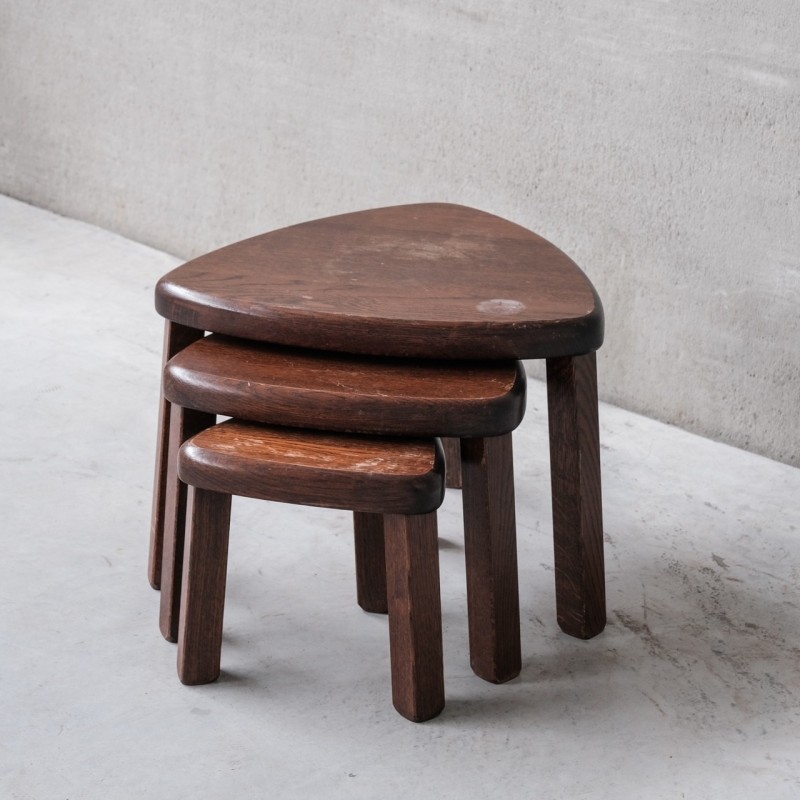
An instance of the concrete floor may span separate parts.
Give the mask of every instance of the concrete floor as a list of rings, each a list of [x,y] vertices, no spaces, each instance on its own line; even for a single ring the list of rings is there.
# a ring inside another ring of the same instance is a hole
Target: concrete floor
[[[531,380],[528,415],[515,437],[523,656],[523,675],[505,686],[490,686],[472,675],[468,662],[459,492],[449,492],[440,519],[447,708],[438,719],[416,726],[395,714],[389,698],[387,620],[361,612],[355,603],[349,514],[238,500],[234,504],[222,680],[212,686],[184,688],[175,675],[175,646],[162,641],[156,625],[158,597],[145,578],[162,323],[151,308],[154,282],[176,260],[106,232],[0,197],[0,266],[5,296],[0,328],[3,419],[1,450],[3,578],[0,582],[0,796],[22,800],[191,797],[436,798],[798,798],[800,789],[800,471],[610,407],[601,407],[609,624],[602,636],[585,643],[559,633],[554,612],[544,386]]]

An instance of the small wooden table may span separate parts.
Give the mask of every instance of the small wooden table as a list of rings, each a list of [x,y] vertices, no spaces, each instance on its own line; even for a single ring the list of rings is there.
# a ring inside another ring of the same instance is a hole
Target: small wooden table
[[[547,371],[558,625],[570,635],[588,639],[603,630],[606,620],[595,351],[603,344],[603,309],[594,287],[572,260],[545,239],[507,220],[470,208],[448,204],[418,204],[358,212],[299,224],[237,243],[192,260],[164,276],[156,288],[156,308],[168,321],[165,360],[206,331],[279,344],[342,352],[387,356],[451,359],[547,359]]]

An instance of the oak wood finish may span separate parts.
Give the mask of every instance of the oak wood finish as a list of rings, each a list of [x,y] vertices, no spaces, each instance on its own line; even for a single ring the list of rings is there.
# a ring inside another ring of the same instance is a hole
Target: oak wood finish
[[[464,362],[379,358],[300,349],[211,335],[188,346],[169,361],[164,372],[164,396],[179,405],[235,418],[300,428],[386,435],[447,436],[454,437],[496,435],[516,429],[524,416],[526,376],[520,361]]]
[[[170,360],[165,373],[165,396],[177,403],[237,417],[291,425],[311,425],[329,430],[353,430],[401,433],[499,434],[516,427],[524,414],[526,377],[519,361],[477,362],[446,362],[372,358],[279,347],[212,335],[191,345]],[[519,618],[515,561],[509,560],[506,550],[515,555],[513,467],[510,444],[505,448],[473,441],[472,452],[480,454],[474,463],[465,501],[468,546],[466,561],[471,590],[472,660],[478,675],[494,682],[507,680],[519,672]],[[387,611],[382,516],[356,513],[354,520],[358,604],[366,611],[381,613]],[[443,440],[451,449],[445,465],[448,481],[454,473],[461,478],[461,446],[458,437]],[[491,566],[484,575],[484,562]]]
[[[444,490],[440,476],[444,474],[444,457],[438,440],[381,438],[274,427],[236,420],[228,420],[197,434],[180,448],[178,473],[184,483],[214,491],[290,503],[374,513],[425,513],[441,505]]]
[[[595,458],[597,402],[593,351],[603,343],[603,308],[586,276],[559,250],[530,231],[474,209],[444,204],[426,204],[361,212],[299,225],[247,240],[194,260],[163,277],[156,290],[158,313],[182,325],[289,345],[385,356],[454,359],[547,358],[549,396],[559,623],[568,634],[585,637],[600,631],[605,622],[599,458]]]
[[[441,439],[445,455],[446,467],[446,488],[462,489],[461,448],[459,438],[447,437]]]
[[[368,517],[383,504],[392,510],[385,517],[387,587],[393,702],[398,712],[412,721],[423,721],[439,714],[444,705],[440,594],[435,510],[442,501],[444,490],[444,463],[440,444],[435,440],[383,440],[271,428],[231,420],[200,432],[181,447],[178,462],[179,478],[192,486],[192,506],[183,579],[178,656],[178,675],[185,684],[207,683],[219,677],[231,494],[296,503],[341,508],[348,504]]]
[[[190,487],[188,517],[190,521],[183,568],[180,621],[178,639],[178,672],[181,682],[189,685],[209,683],[219,678],[231,505],[231,496]]]
[[[517,676],[521,668],[519,598],[518,584],[512,442],[510,433],[503,436],[465,439],[461,442],[464,489],[463,496],[467,590],[471,667],[480,678],[496,683],[502,683]]]
[[[606,621],[599,435],[595,353],[579,357],[547,359],[547,374],[557,609],[558,622],[563,631],[578,638],[588,639],[603,631]]]
[[[441,610],[436,515],[432,514],[405,516],[391,514],[386,516],[386,560],[393,703],[398,712],[412,721],[423,721],[438,715],[445,706],[443,668]]]
[[[170,403],[164,398],[163,385],[163,369],[159,404],[157,448],[152,511],[148,571],[148,577],[153,588],[159,589],[161,580],[161,558],[167,486],[169,425]],[[163,366],[167,363],[175,354],[202,336],[204,332],[166,321],[163,350]]]
[[[165,275],[156,286],[156,308],[163,317],[187,326],[246,338],[304,347],[387,356],[456,359],[544,358],[580,354],[599,348],[603,337],[603,313],[599,298],[585,275],[563,252],[536,234],[506,220],[475,209],[449,204],[417,204],[358,212],[307,222],[238,242],[188,262]]]
[[[386,576],[384,519],[383,514],[354,512],[354,544],[356,568],[357,602],[364,611],[375,613],[388,613]]]
[[[166,483],[168,488],[166,493],[161,560],[161,588],[159,626],[163,636],[169,641],[177,642],[184,552],[184,538],[186,514],[186,486],[178,479],[177,458],[169,458]],[[189,409],[171,404],[168,451],[172,453],[178,453],[180,445],[192,436],[215,423],[215,415]]]

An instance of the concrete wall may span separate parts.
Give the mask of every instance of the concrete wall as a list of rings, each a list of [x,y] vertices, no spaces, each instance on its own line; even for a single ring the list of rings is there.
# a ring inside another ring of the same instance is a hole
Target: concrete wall
[[[800,14],[792,0],[537,0],[460,0],[274,0],[138,2],[73,0],[0,0],[0,192],[96,223],[185,257],[276,226],[356,208],[432,199],[470,204],[511,218],[551,239],[576,259],[598,287],[607,312],[607,341],[600,355],[601,394],[615,403],[800,466],[800,48]]]

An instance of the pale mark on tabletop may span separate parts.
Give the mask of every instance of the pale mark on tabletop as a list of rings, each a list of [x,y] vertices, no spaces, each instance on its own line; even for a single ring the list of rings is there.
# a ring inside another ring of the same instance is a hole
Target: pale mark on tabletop
[[[525,309],[525,305],[521,302],[516,300],[498,298],[496,299],[486,300],[478,303],[476,307],[479,312],[489,314],[510,315],[514,315],[519,313]]]

